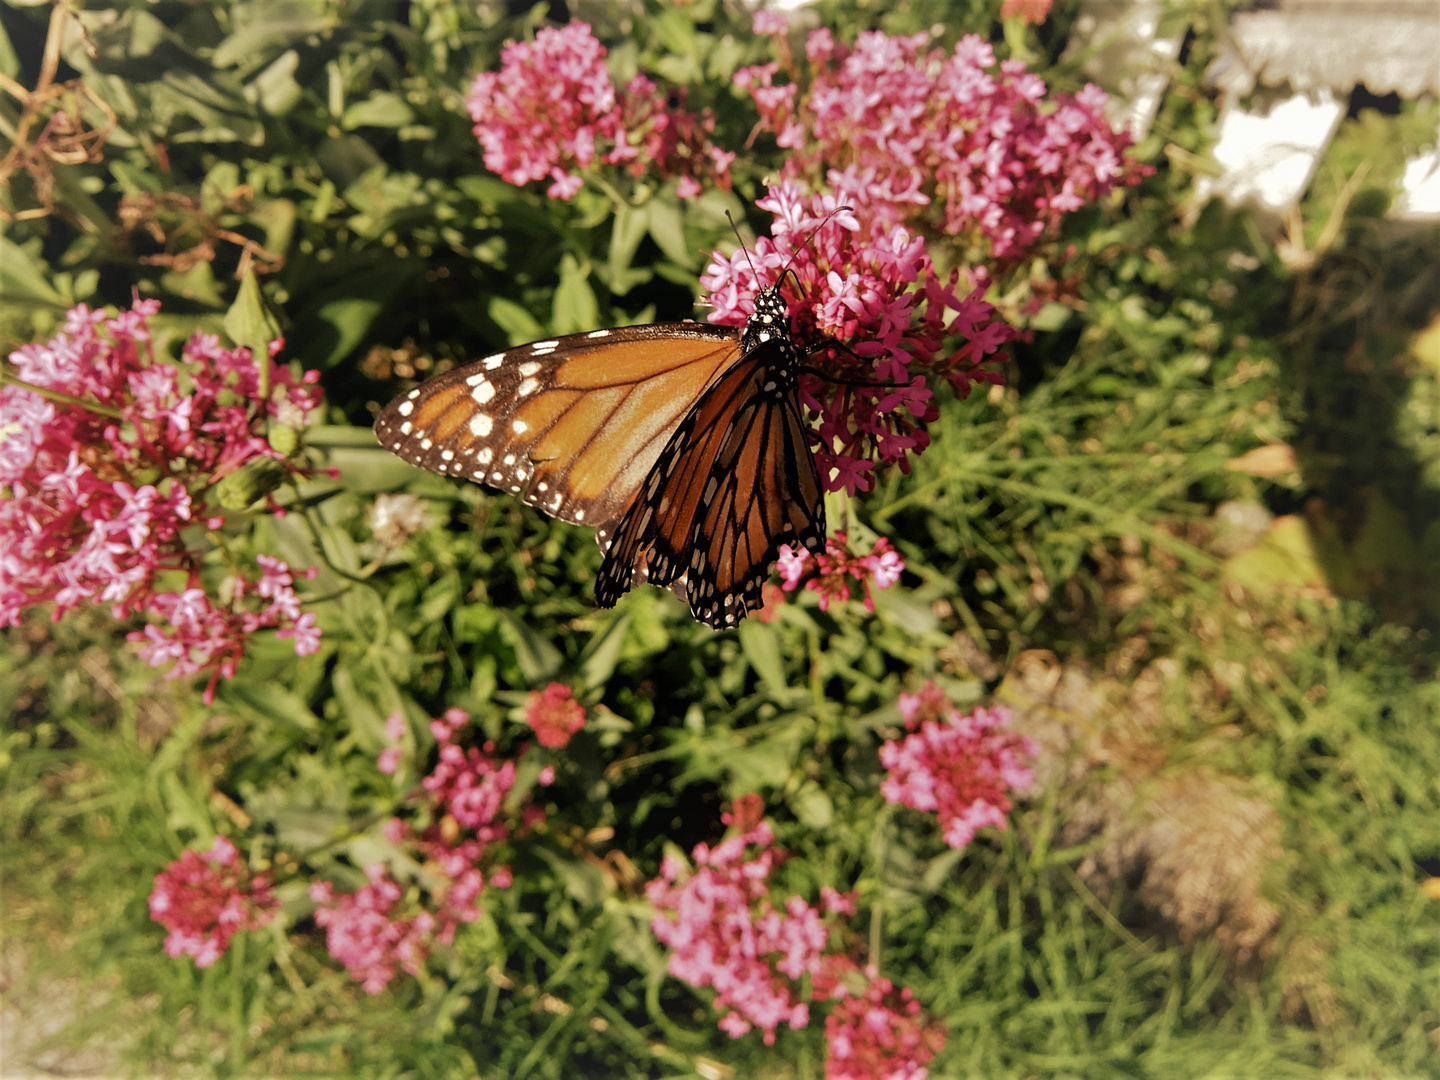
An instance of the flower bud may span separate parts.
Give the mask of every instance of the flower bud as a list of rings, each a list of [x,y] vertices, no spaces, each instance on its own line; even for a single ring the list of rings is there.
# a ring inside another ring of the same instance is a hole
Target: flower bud
[[[244,510],[261,498],[277,489],[284,480],[285,470],[281,463],[271,458],[257,458],[219,481],[214,488],[215,497],[221,507],[228,510]]]

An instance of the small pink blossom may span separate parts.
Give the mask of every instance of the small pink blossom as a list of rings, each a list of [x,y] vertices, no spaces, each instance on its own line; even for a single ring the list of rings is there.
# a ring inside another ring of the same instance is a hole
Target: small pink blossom
[[[920,1005],[908,988],[897,990],[888,978],[873,977],[863,995],[848,994],[842,989],[836,994],[837,1002],[826,1020],[827,1057],[824,1080],[925,1080],[928,1074],[926,1064],[943,1048],[947,1038],[943,1028],[924,1018]]]
[[[1000,15],[1002,19],[1018,17],[1031,24],[1039,24],[1044,22],[1049,15],[1054,0],[1004,0],[1001,9]]]
[[[794,895],[777,907],[767,895],[769,875],[783,856],[773,846],[774,836],[769,824],[761,821],[730,836],[713,849],[702,843],[692,850],[696,868],[691,874],[681,860],[668,856],[661,865],[661,876],[647,885],[646,892],[656,911],[651,928],[658,940],[672,948],[669,973],[693,986],[715,989],[715,1008],[723,1012],[717,1025],[734,1039],[757,1027],[768,1045],[774,1041],[776,1029],[783,1023],[796,1030],[807,1025],[811,1014],[798,985],[800,979],[820,973],[830,933],[821,911]],[[755,805],[737,803],[733,821],[742,828],[755,817]],[[847,901],[837,893],[827,894],[825,912],[847,911]]]
[[[573,691],[569,686],[553,681],[543,691],[531,692],[525,710],[525,721],[535,733],[540,745],[556,750],[565,747],[573,735],[583,727],[586,719],[584,708],[573,697]]]
[[[827,610],[832,602],[849,600],[851,596],[851,581],[859,582],[863,591],[865,610],[874,611],[874,603],[870,591],[871,584],[880,589],[888,588],[896,583],[904,569],[904,562],[885,537],[878,538],[869,555],[856,556],[849,549],[845,532],[839,531],[827,539],[826,553],[814,555],[805,550],[795,551],[788,545],[782,545],[779,563],[783,592],[794,592],[804,580],[807,590],[819,594],[821,610]]]
[[[236,932],[259,928],[270,921],[278,905],[270,890],[269,878],[263,874],[252,874],[242,862],[232,841],[218,836],[207,853],[188,850],[156,877],[149,901],[150,916],[168,930],[164,949],[172,957],[191,955],[197,967],[208,967],[223,955]]]
[[[661,179],[679,177],[679,196],[691,199],[700,192],[699,180],[707,177],[728,191],[730,155],[714,150],[709,141],[715,118],[707,111],[695,115],[682,108],[683,90],[674,104],[645,75],[637,74],[624,88],[616,87],[605,64],[606,48],[594,38],[589,25],[577,21],[560,28],[542,27],[531,42],[511,43],[502,51],[500,71],[477,75],[466,103],[488,168],[514,185],[549,178],[549,197],[571,200],[583,185],[583,173],[604,164],[641,176],[651,171]]]
[[[1004,830],[1012,791],[1026,788],[1033,780],[1033,771],[1023,763],[1038,752],[1034,742],[1007,730],[1011,714],[1003,705],[962,715],[929,683],[920,695],[902,695],[900,710],[913,734],[881,745],[880,758],[888,773],[880,788],[887,801],[937,814],[946,843],[955,848],[965,848],[978,829],[990,826]]]
[[[1136,183],[1148,170],[1124,157],[1129,137],[1113,130],[1103,116],[1104,93],[1089,85],[1078,95],[1054,93],[1019,60],[997,62],[990,45],[974,35],[963,38],[949,55],[930,48],[927,33],[895,38],[880,32],[860,33],[853,47],[839,44],[829,30],[812,31],[805,47],[809,70],[788,72],[791,81],[775,86],[780,67],[773,62],[739,70],[733,81],[750,93],[761,115],[759,129],[774,133],[778,146],[794,150],[784,168],[785,177],[825,185],[884,227],[917,222],[932,204],[943,210],[944,231],[987,244],[993,256],[1014,266],[1066,214],[1101,197],[1118,183]],[[1004,13],[1039,22],[1048,14],[1049,0],[1006,0]]]
[[[709,293],[713,322],[740,326],[752,311],[754,295],[788,268],[783,287],[796,340],[815,351],[811,363],[827,377],[806,373],[800,377],[801,404],[819,420],[813,448],[822,481],[828,490],[870,490],[876,464],[896,463],[903,469],[930,444],[924,425],[938,417],[931,382],[948,382],[963,396],[974,382],[996,382],[1000,376],[984,367],[1013,333],[982,298],[986,282],[978,276],[963,281],[958,269],[943,277],[936,269],[921,237],[843,189],[839,194],[811,194],[803,183],[787,179],[773,185],[757,206],[774,214],[770,237],[759,237],[752,253],[714,254],[700,281]]]
[[[491,756],[494,747],[462,749],[454,739],[470,719],[463,709],[452,709],[431,724],[441,751],[435,768],[421,782],[422,797],[415,799],[428,814],[431,822],[417,833],[407,821],[394,817],[383,825],[384,836],[428,870],[423,887],[418,883],[407,891],[379,864],[365,870],[370,882],[354,893],[338,895],[326,881],[312,886],[311,897],[320,907],[315,921],[327,931],[327,948],[371,994],[380,992],[399,971],[417,974],[436,945],[450,945],[460,925],[478,921],[485,888],[508,888],[514,879],[509,867],[497,862],[493,850],[508,839],[512,829],[503,804],[517,776],[514,761],[499,762]],[[398,711],[386,719],[387,736],[398,740],[409,729]],[[391,746],[380,752],[380,770],[394,772],[387,765],[398,762],[399,747]],[[528,803],[519,812],[523,822],[532,806]]]

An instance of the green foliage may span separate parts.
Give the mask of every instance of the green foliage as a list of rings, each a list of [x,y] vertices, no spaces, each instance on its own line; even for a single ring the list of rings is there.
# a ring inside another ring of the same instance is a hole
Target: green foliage
[[[96,1070],[461,1077],[821,1076],[824,1050],[815,1025],[766,1047],[719,1033],[707,998],[666,977],[641,889],[667,851],[717,839],[724,802],[760,790],[786,849],[785,889],[860,888],[862,917],[850,928],[951,1030],[934,1076],[1424,1075],[1434,1067],[1440,911],[1418,885],[1438,864],[1434,671],[1436,364],[1433,341],[1413,338],[1436,314],[1434,231],[1387,239],[1377,197],[1434,111],[1347,123],[1298,225],[1311,262],[1297,263],[1245,216],[1187,204],[1216,110],[1201,81],[1215,29],[1206,21],[1142,155],[1158,172],[1139,189],[1072,222],[1070,261],[1023,274],[1080,280],[1078,300],[1034,315],[1002,390],[944,404],[929,453],[866,498],[829,507],[855,540],[893,536],[910,569],[901,587],[823,613],[809,595],[725,635],[699,627],[669,593],[640,588],[607,613],[590,600],[600,555],[590,535],[479,489],[419,474],[373,447],[367,410],[421,372],[551,333],[689,314],[698,270],[776,159],[762,145],[737,174],[737,193],[682,203],[671,190],[586,191],[565,205],[486,174],[463,110],[465,82],[545,13],[509,19],[494,5],[253,1],[210,5],[117,5],[79,13],[94,51],[75,41],[64,57],[119,115],[102,163],[55,166],[57,213],[9,225],[0,240],[1,331],[14,342],[46,334],[71,302],[127,303],[132,286],[161,299],[168,343],[200,327],[252,342],[281,325],[288,356],[325,370],[333,423],[304,437],[342,475],[283,492],[289,516],[235,515],[234,548],[315,566],[322,651],[298,660],[287,642],[261,641],[211,707],[138,664],[99,614],[10,630],[0,659],[7,948],[24,972],[7,996],[34,1011],[75,985],[87,1001],[48,1049],[100,1053]],[[359,867],[382,860],[407,884],[424,878],[379,832],[429,761],[428,717],[458,704],[505,753],[525,741],[516,706],[553,678],[572,684],[592,719],[562,755],[526,751],[520,788],[538,794],[550,820],[509,852],[516,878],[426,971],[370,998],[324,957],[304,883],[360,884]],[[983,701],[1027,649],[1085,661],[1125,716],[1145,665],[1172,664],[1174,689],[1143,738],[1116,724],[1117,750],[1085,781],[1055,781],[1022,808],[1012,830],[953,853],[923,817],[883,806],[877,747],[898,732],[897,694],[933,676],[958,703]],[[1184,941],[1125,886],[1102,898],[1080,872],[1101,840],[1059,844],[1115,781],[1154,782],[1211,769],[1261,792],[1282,823],[1281,847],[1265,888],[1281,919],[1266,962],[1246,968],[1213,940]],[[279,878],[286,927],[246,936],[211,970],[164,957],[144,903],[157,870],[220,832]],[[717,4],[594,15],[617,75],[657,72],[717,112],[720,142],[741,146],[751,123],[727,76],[758,54],[745,25]],[[996,2],[847,5],[825,11],[837,30],[995,29]],[[374,542],[363,513],[374,493],[403,490],[423,498],[432,524],[397,552]],[[1233,500],[1293,515],[1248,554],[1221,549],[1215,507]],[[419,752],[390,777],[375,766],[389,712],[406,717]],[[1247,450],[1293,444],[1297,467],[1267,478],[1229,467]],[[1062,13],[1025,47],[1066,87]],[[265,484],[237,477],[234,505],[249,506]],[[18,49],[0,49],[7,75],[28,79]],[[541,764],[556,766],[554,786],[533,788]],[[1021,321],[1021,282],[1001,302]],[[1344,225],[1316,252],[1331,214]]]

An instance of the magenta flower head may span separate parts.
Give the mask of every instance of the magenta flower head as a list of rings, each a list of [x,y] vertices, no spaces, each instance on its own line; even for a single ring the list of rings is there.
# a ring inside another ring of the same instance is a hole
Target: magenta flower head
[[[880,758],[888,773],[880,787],[885,800],[937,815],[946,844],[957,849],[967,846],[978,829],[989,826],[1004,830],[1012,792],[1029,787],[1034,775],[1026,763],[1038,752],[1033,741],[1007,730],[1011,714],[1003,705],[962,715],[931,683],[918,695],[902,695],[900,710],[913,734],[881,745]]]
[[[760,114],[759,129],[773,133],[779,146],[791,150],[783,175],[829,186],[845,202],[868,208],[869,215],[888,226],[903,223],[920,228],[939,217],[944,232],[985,248],[1004,265],[1015,265],[1067,214],[1097,200],[1118,184],[1137,183],[1149,169],[1125,158],[1129,137],[1113,130],[1103,116],[1104,93],[1090,85],[1076,95],[1055,94],[1019,60],[997,63],[992,48],[973,34],[961,40],[950,55],[928,48],[928,34],[895,38],[879,32],[862,33],[852,48],[839,43],[823,28],[808,36],[805,69],[790,63],[784,73],[779,62],[739,70],[734,83],[749,92]],[[1011,7],[1043,19],[1042,4],[1026,0]]]
[[[864,995],[836,994],[838,1001],[826,1020],[827,1055],[825,1080],[925,1080],[929,1072],[925,1066],[946,1045],[945,1029],[927,1019],[909,988],[896,988],[888,978],[876,977],[870,981]]]
[[[943,277],[933,263],[922,237],[860,202],[849,203],[834,194],[812,194],[799,182],[785,179],[756,204],[774,215],[770,237],[759,237],[753,253],[714,254],[700,282],[709,292],[712,322],[741,326],[752,310],[757,291],[780,281],[791,311],[796,340],[817,352],[812,362],[839,382],[803,374],[800,395],[807,409],[819,418],[815,459],[828,490],[870,490],[876,463],[895,463],[908,471],[909,459],[930,445],[923,424],[938,417],[931,383],[948,382],[963,396],[974,382],[999,382],[999,375],[982,367],[1014,333],[982,298],[984,282],[963,280],[959,270]]]
[[[616,87],[605,64],[606,50],[585,23],[576,21],[562,28],[546,27],[537,31],[533,42],[514,42],[503,49],[500,71],[477,75],[466,103],[488,168],[516,186],[549,178],[548,196],[569,201],[582,188],[584,174],[604,164],[638,177],[648,173],[658,179],[679,178],[682,197],[698,195],[702,177],[728,189],[731,155],[709,144],[715,121],[709,113],[692,114],[672,102],[645,75],[637,75],[624,87]]]
[[[412,798],[425,826],[417,829],[408,821],[392,817],[383,827],[385,839],[406,853],[409,863],[424,865],[426,874],[406,887],[383,864],[366,867],[368,883],[353,893],[339,895],[329,882],[318,882],[310,889],[317,924],[326,930],[327,949],[370,994],[379,993],[401,971],[417,975],[437,945],[451,945],[460,926],[480,919],[482,895],[487,888],[508,888],[513,879],[510,868],[499,861],[494,850],[511,836],[513,823],[504,804],[517,776],[514,762],[496,760],[493,747],[461,749],[455,739],[471,718],[457,707],[430,724],[439,746],[439,759]],[[398,743],[409,731],[402,714],[396,712],[386,720],[386,733],[392,744],[380,752],[380,770],[392,773],[398,762]],[[529,803],[517,813],[522,821],[534,822],[533,807]]]
[[[552,682],[542,691],[531,692],[525,707],[525,722],[535,733],[540,745],[556,750],[565,747],[573,735],[583,727],[586,719],[585,709],[573,697],[573,689],[561,683]]]
[[[236,575],[223,602],[200,588],[201,551],[193,550],[181,533],[199,521],[217,529],[220,508],[241,509],[267,496],[287,477],[307,474],[302,464],[275,446],[294,440],[321,402],[314,372],[299,377],[244,348],[224,349],[214,336],[198,334],[184,346],[178,364],[153,353],[148,318],[158,312],[158,302],[137,300],[131,309],[112,317],[80,305],[68,312],[63,330],[47,343],[26,345],[9,356],[13,376],[0,372],[0,625],[15,625],[26,608],[51,603],[56,618],[82,603],[108,603],[117,619],[143,611],[158,620],[132,637],[152,664],[171,664],[170,678],[209,672],[208,700],[219,677],[232,675],[249,636],[261,628],[276,628],[303,656],[320,648],[314,615],[301,613],[290,568],[277,560],[262,561],[258,580]],[[160,576],[169,572],[183,573],[188,583],[178,591],[159,591]],[[261,398],[261,364],[267,368],[268,397]]]
[[[239,931],[259,928],[270,921],[278,905],[270,890],[269,878],[262,874],[252,874],[240,860],[233,842],[218,836],[207,853],[187,850],[156,877],[149,903],[150,916],[168,930],[164,948],[170,957],[192,956],[197,967],[209,967],[224,954],[234,935]]]
[[[904,569],[904,561],[885,536],[878,538],[870,554],[858,557],[850,551],[845,531],[838,531],[827,539],[826,553],[814,555],[804,550],[796,551],[783,544],[777,564],[782,580],[781,589],[792,593],[804,580],[806,589],[819,594],[821,611],[828,610],[831,602],[851,600],[851,582],[858,582],[863,590],[863,602],[867,611],[875,611],[871,588],[885,589],[896,583]]]
[[[666,856],[659,876],[645,887],[655,911],[651,926],[657,939],[672,949],[668,971],[691,986],[712,988],[716,994],[714,1006],[722,1014],[717,1025],[734,1039],[758,1028],[769,1045],[781,1024],[797,1029],[809,1025],[810,1013],[799,984],[802,979],[820,977],[826,972],[831,930],[826,917],[854,915],[854,896],[825,888],[819,908],[794,895],[777,905],[770,895],[769,876],[784,856],[774,845],[773,830],[759,816],[764,807],[757,796],[743,796],[727,817],[735,831],[717,846],[697,845],[692,852],[693,871],[678,857]]]

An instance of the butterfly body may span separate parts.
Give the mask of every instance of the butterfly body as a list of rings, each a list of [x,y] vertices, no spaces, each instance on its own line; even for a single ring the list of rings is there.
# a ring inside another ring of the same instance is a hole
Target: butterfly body
[[[760,604],[760,590],[782,543],[819,551],[824,543],[823,492],[805,429],[796,386],[803,355],[790,338],[785,302],[775,287],[757,293],[755,310],[743,330],[692,323],[601,330],[523,345],[439,376],[390,403],[375,423],[381,445],[417,465],[516,495],[555,518],[595,527],[606,554],[595,589],[598,604],[611,607],[636,579],[673,587],[682,582],[695,616],[715,628],[732,626]]]

